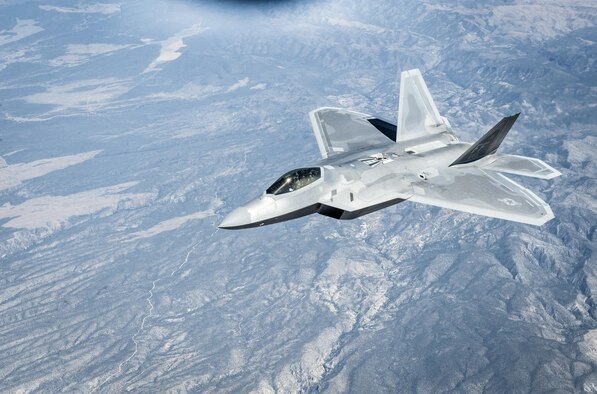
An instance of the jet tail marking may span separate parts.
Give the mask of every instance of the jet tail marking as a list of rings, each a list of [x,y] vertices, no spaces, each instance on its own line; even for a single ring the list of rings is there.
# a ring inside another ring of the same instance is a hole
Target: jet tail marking
[[[495,153],[520,114],[520,113],[504,118],[499,122],[489,131],[468,149],[449,166],[471,163],[474,162],[482,158]]]

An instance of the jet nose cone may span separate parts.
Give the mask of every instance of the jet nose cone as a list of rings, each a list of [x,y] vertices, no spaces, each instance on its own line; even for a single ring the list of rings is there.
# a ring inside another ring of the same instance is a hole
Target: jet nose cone
[[[239,207],[234,210],[224,218],[224,220],[220,223],[218,227],[224,229],[230,229],[241,228],[250,224],[251,222],[251,217],[248,211],[245,207]]]

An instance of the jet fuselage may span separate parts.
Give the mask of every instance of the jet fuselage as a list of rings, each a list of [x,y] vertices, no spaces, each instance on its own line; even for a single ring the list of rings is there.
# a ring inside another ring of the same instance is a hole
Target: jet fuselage
[[[303,168],[319,168],[320,176],[305,186],[281,193],[267,192],[232,211],[222,222],[219,227],[227,229],[241,229],[277,223],[315,213],[333,217],[337,219],[352,219],[406,200],[412,195],[411,182],[432,178],[469,148],[470,144],[460,143],[452,133],[446,132],[439,135],[427,136],[403,142],[382,144],[369,148],[337,155]]]

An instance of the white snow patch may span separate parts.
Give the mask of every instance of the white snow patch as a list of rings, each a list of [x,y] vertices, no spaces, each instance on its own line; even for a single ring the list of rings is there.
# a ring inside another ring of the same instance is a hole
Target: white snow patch
[[[593,329],[588,331],[583,337],[583,341],[579,343],[579,348],[581,352],[595,363],[597,363],[597,329]]]
[[[188,83],[181,88],[175,91],[169,92],[162,92],[149,95],[148,98],[162,100],[186,100],[190,101],[205,98],[217,93],[221,91],[221,88],[211,85],[199,85],[192,83]]]
[[[100,149],[95,151],[85,152],[73,155],[38,160],[27,163],[17,163],[4,166],[0,166],[0,191],[18,186],[24,181],[43,176],[51,172],[69,167],[81,163],[94,157],[102,151]],[[0,160],[4,161],[1,157]]]
[[[249,78],[248,77],[244,77],[246,78],[239,80],[228,88],[225,93],[229,93],[244,87],[246,87],[249,82]]]
[[[266,88],[268,86],[264,83],[258,83],[251,87],[250,89],[255,90],[262,90]]]
[[[335,327],[328,327],[322,331],[320,335],[311,342],[307,343],[303,348],[300,361],[292,365],[287,365],[283,367],[281,373],[276,377],[275,386],[277,392],[300,392],[305,390],[309,385],[320,381],[326,371],[324,366],[326,362],[343,332],[339,329]]]
[[[346,108],[364,108],[368,105],[367,101],[365,97],[357,94],[344,94],[342,95],[330,95],[326,96],[326,99],[338,106]]]
[[[333,368],[338,362],[337,358],[333,356],[337,351],[340,344],[340,338],[343,334],[360,328],[369,326],[375,321],[380,309],[387,301],[386,293],[391,286],[390,282],[385,278],[384,272],[376,262],[356,260],[341,253],[338,253],[328,261],[326,269],[320,274],[315,287],[310,296],[311,302],[325,305],[335,317],[336,324],[323,330],[319,336],[303,346],[300,359],[296,362],[285,366],[275,380],[275,387],[277,391],[288,392],[295,392],[302,391],[322,380],[327,368]]]
[[[257,389],[251,391],[250,393],[253,394],[274,394],[276,393],[272,386],[271,386],[267,380],[263,379],[262,379],[259,384],[257,388]]]
[[[63,196],[46,196],[30,199],[18,205],[7,203],[0,206],[0,219],[11,219],[2,225],[6,228],[29,229],[27,230],[41,229],[56,230],[67,224],[70,218],[79,216],[88,215],[107,209],[114,213],[120,208],[132,208],[143,206],[155,197],[155,193],[120,193],[134,186],[139,182],[128,182]]]
[[[42,27],[38,26],[38,22],[34,20],[26,19],[17,19],[17,23],[12,29],[8,30],[4,30],[0,31],[0,46],[13,42],[18,41],[24,38],[45,30]]]
[[[31,47],[24,47],[20,48],[11,48],[8,50],[0,51],[0,72],[6,68],[10,65],[16,63],[24,63],[37,61],[41,58],[38,54],[34,54],[35,50]]]
[[[227,374],[230,375],[241,373],[246,365],[246,356],[244,350],[241,348],[234,348],[230,351],[228,364],[227,368]]]
[[[595,154],[596,149],[597,151],[597,137],[589,135],[582,139],[570,140],[564,141],[564,146],[568,154],[567,158],[570,163],[581,163],[585,161],[590,161],[594,160]]]
[[[143,238],[148,238],[157,235],[161,233],[175,230],[183,226],[190,221],[194,220],[203,219],[214,215],[217,207],[221,205],[221,200],[217,200],[209,209],[193,213],[188,215],[172,218],[159,223],[146,230],[137,232],[130,234],[129,242]]]
[[[93,44],[72,44],[67,46],[65,55],[60,56],[50,61],[50,65],[55,66],[74,66],[82,64],[92,57],[105,54],[109,54],[123,49],[130,48],[132,45],[121,45],[98,43]]]
[[[4,157],[8,157],[13,155],[17,153],[25,150],[25,148],[20,149],[16,150],[3,154]]]
[[[177,59],[181,56],[181,52],[178,51],[186,46],[183,39],[189,37],[196,35],[206,30],[207,29],[198,24],[196,24],[191,27],[180,32],[173,36],[162,41],[154,42],[150,40],[141,40],[147,44],[158,44],[161,46],[160,53],[157,58],[152,61],[143,72],[144,73],[160,70],[159,66],[167,62],[170,62]]]
[[[90,13],[111,14],[120,12],[121,8],[120,4],[96,3],[97,4],[83,5],[79,5],[75,7],[63,7],[47,5],[40,5],[39,8],[45,11],[51,11],[63,13]]]
[[[64,85],[47,87],[45,92],[36,93],[22,98],[27,102],[31,104],[43,104],[57,106],[58,110],[71,109],[77,109],[91,111],[96,110],[104,106],[109,102],[127,92],[129,88],[125,82],[111,78],[103,79],[82,80],[68,83]]]

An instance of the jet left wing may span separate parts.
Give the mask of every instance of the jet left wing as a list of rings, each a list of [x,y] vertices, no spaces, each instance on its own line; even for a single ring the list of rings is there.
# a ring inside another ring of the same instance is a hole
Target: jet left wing
[[[535,225],[541,225],[555,217],[549,206],[532,192],[499,173],[487,172],[475,167],[467,167],[463,168],[451,167],[434,177],[427,180],[419,181],[412,184],[414,195],[408,200],[432,205],[492,217]]]
[[[396,140],[396,126],[369,115],[337,108],[324,107],[310,112],[309,115],[321,154],[324,159],[340,153],[355,151],[373,146],[377,144],[388,143]]]

